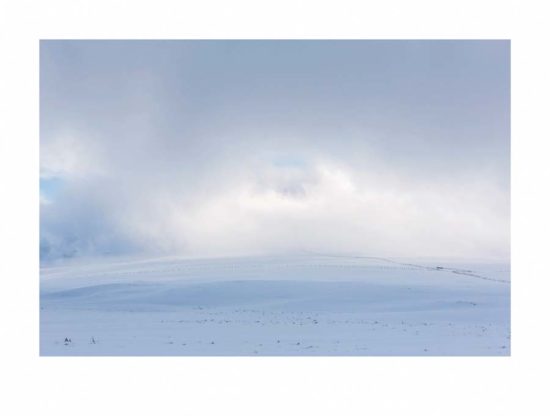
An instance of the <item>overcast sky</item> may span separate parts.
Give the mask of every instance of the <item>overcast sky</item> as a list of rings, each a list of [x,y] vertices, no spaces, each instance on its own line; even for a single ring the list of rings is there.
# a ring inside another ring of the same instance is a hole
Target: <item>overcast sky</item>
[[[75,255],[177,254],[194,256],[312,251],[387,256],[467,257],[509,259],[510,242],[510,46],[508,41],[42,41],[40,49],[40,112],[41,252],[43,260]]]

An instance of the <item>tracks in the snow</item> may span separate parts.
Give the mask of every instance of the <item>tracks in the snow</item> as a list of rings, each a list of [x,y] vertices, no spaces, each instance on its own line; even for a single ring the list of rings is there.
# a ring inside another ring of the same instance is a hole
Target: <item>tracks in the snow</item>
[[[385,263],[389,265],[369,264],[324,263],[318,259],[310,263],[306,262],[299,258],[294,261],[273,262],[273,258],[263,259],[259,258],[255,261],[223,260],[202,261],[190,260],[175,261],[171,264],[145,267],[132,269],[133,263],[128,263],[129,268],[114,270],[89,270],[72,270],[70,274],[72,278],[88,277],[116,277],[148,275],[165,275],[194,276],[198,273],[218,269],[231,274],[237,272],[247,274],[261,272],[269,270],[283,270],[291,268],[302,269],[319,269],[323,270],[330,269],[368,269],[369,272],[378,271],[405,270],[421,270],[451,273],[467,277],[501,283],[510,284],[509,280],[490,277],[473,270],[441,266],[426,265],[404,262],[382,257],[351,255],[341,255],[314,253],[309,253],[317,257],[328,258],[372,260]],[[67,270],[62,268],[59,272],[50,269],[46,275],[51,278],[64,276]]]

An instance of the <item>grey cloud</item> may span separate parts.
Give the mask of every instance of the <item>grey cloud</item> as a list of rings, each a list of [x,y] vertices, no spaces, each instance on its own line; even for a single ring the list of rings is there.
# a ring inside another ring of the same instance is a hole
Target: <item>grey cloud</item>
[[[348,41],[344,42],[206,41],[42,41],[41,48],[41,175],[54,176],[65,182],[64,190],[41,208],[41,237],[50,258],[64,252],[91,255],[110,253],[136,253],[229,254],[236,252],[301,250],[349,251],[388,255],[503,257],[509,256],[509,43],[505,41]]]

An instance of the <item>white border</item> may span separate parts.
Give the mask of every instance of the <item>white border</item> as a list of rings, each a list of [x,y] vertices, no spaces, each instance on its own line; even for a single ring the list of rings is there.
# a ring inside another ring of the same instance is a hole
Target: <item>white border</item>
[[[536,375],[548,374],[549,332],[546,323],[549,279],[546,267],[550,177],[548,166],[548,80],[549,75],[547,14],[543,13],[542,2],[472,1],[398,1],[376,2],[376,7],[364,1],[205,1],[190,2],[157,0],[153,2],[81,0],[47,1],[0,1],[0,280],[0,358],[0,413],[8,415],[32,414],[79,415],[224,414],[255,415],[381,414],[464,415],[550,414],[545,396],[546,386]],[[512,38],[513,107],[513,171],[512,358],[44,358],[38,357],[38,40],[42,38],[364,38]]]

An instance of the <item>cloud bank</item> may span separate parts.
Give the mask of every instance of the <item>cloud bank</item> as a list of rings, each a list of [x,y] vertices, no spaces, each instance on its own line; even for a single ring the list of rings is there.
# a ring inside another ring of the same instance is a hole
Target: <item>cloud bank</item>
[[[301,251],[363,253],[373,255],[508,258],[510,237],[509,128],[509,42],[499,41],[41,41],[41,254],[43,260],[82,255],[139,254],[223,255]]]

